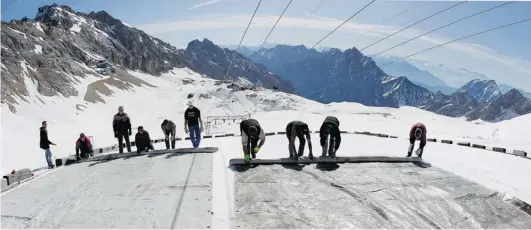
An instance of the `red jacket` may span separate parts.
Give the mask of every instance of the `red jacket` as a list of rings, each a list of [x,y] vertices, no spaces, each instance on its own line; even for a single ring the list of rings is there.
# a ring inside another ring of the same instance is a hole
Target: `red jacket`
[[[418,124],[413,125],[411,129],[409,134],[410,138],[415,138],[415,131],[418,127],[419,128],[422,130],[422,134],[421,138],[422,140],[426,140],[427,132],[425,125],[421,123],[416,123]]]
[[[88,148],[91,149],[92,149],[92,145],[90,139],[91,138],[85,137],[85,141],[87,145]],[[76,140],[76,147],[79,148],[82,143],[81,138],[78,138],[77,142]]]

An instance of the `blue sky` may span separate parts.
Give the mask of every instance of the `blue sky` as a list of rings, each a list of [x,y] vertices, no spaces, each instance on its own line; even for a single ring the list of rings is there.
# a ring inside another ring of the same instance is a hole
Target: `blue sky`
[[[259,0],[196,0],[192,1],[176,0],[54,0],[2,0],[2,20],[19,19],[24,16],[33,17],[41,3],[50,4],[55,3],[69,5],[76,11],[87,12],[105,10],[115,17],[148,33],[164,40],[180,48],[184,48],[190,40],[208,38],[218,44],[237,44]],[[531,90],[531,21],[521,24],[491,32],[416,56],[415,59],[444,64],[458,68],[464,68],[483,73],[500,82],[508,83]],[[346,48],[354,47],[362,48],[381,38],[422,18],[459,2],[455,1],[405,1],[377,0],[342,28],[322,42],[319,46]],[[268,41],[279,43],[313,45],[325,35],[347,18],[371,1],[369,0],[294,0]],[[476,32],[516,21],[531,18],[531,2],[518,1],[463,21],[397,48],[383,54],[383,56],[404,56],[438,44]],[[379,43],[363,51],[368,55],[377,53],[415,36],[461,18],[503,3],[496,1],[468,1]],[[263,0],[251,27],[243,43],[249,45],[260,44],[263,40],[289,0]]]

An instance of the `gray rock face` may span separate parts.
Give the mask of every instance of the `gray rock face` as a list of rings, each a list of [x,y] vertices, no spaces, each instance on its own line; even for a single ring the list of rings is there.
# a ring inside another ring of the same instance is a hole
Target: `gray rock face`
[[[476,79],[469,82],[457,90],[457,92],[466,92],[470,96],[474,97],[478,102],[486,102],[490,103],[500,97],[502,94],[495,81],[493,80],[484,80]]]
[[[103,72],[86,67],[96,67],[101,60],[109,63],[111,68],[118,67],[133,70],[139,70],[156,76],[175,68],[187,67],[202,74],[219,79],[225,72],[228,67],[227,60],[234,52],[227,50],[223,50],[208,41],[209,45],[198,46],[196,41],[192,42],[189,47],[190,52],[176,48],[161,40],[150,36],[142,31],[124,24],[104,11],[94,12],[87,14],[73,11],[69,6],[62,6],[54,5],[40,7],[34,20],[13,20],[9,22],[2,22],[1,38],[2,46],[2,103],[8,103],[13,112],[18,101],[27,99],[23,97],[28,95],[27,85],[35,84],[40,94],[46,96],[52,96],[60,94],[66,97],[77,96],[79,92],[74,88],[80,78],[84,78],[88,74],[98,75]],[[264,67],[251,62],[241,55],[236,58],[230,74],[230,78],[243,77],[252,82],[271,88],[276,85],[281,91],[290,88],[289,83],[283,81]],[[210,65],[214,60],[222,65],[215,68]]]
[[[405,77],[386,77],[382,82],[382,87],[384,92],[385,92],[384,96],[393,98],[400,106],[419,106],[429,100],[435,98],[434,94],[425,88],[418,86],[410,81]]]
[[[468,116],[470,120],[480,119],[488,121],[499,121],[513,118],[518,116],[527,114],[531,113],[531,99],[524,97],[517,89],[513,89],[508,92],[500,97],[488,106],[479,109],[475,111]]]
[[[441,93],[437,93],[435,97],[424,104],[420,108],[443,115],[453,117],[460,117],[465,116],[470,113],[478,109],[481,105],[474,98],[470,96],[465,92],[457,92],[450,95],[445,95]]]
[[[480,120],[495,122],[514,118],[515,117],[531,113],[531,99],[525,98],[518,90],[514,89],[502,95],[491,103],[483,102],[479,102],[473,97],[466,92],[461,91],[450,95],[437,94],[435,98],[420,106],[420,108],[440,114],[453,117],[465,117],[469,120],[473,120],[482,119]]]

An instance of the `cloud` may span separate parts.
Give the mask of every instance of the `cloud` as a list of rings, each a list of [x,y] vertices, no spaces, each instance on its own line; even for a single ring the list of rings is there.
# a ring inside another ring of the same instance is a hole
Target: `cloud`
[[[198,8],[214,4],[219,2],[222,0],[212,0],[205,2],[194,5],[187,9],[189,10]]]

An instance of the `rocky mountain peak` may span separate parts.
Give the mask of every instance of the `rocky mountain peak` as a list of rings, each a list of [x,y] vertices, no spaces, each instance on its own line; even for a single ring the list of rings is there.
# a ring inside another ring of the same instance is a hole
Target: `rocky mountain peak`
[[[115,26],[122,26],[124,25],[121,20],[119,20],[113,17],[105,11],[99,11],[97,12],[90,12],[88,15],[88,17],[106,24],[108,25]]]
[[[220,49],[220,47],[216,45],[211,41],[208,39],[205,38],[201,41],[197,39],[196,39],[188,43],[187,48],[187,50],[206,49],[207,50]]]
[[[503,95],[503,97],[512,99],[513,100],[520,100],[525,98],[521,92],[519,90],[515,89],[511,89],[511,90],[507,92],[507,93]]]
[[[72,15],[76,15],[76,13],[71,7],[64,5],[52,4],[54,5],[46,5],[39,8],[36,16],[33,20],[40,22],[53,26],[57,27],[61,27],[64,29],[70,29],[75,23],[74,19],[73,19]]]
[[[456,91],[461,92],[465,92],[469,95],[473,97],[479,102],[487,102],[489,103],[500,97],[502,94],[499,88],[494,80],[476,79],[470,81]]]

